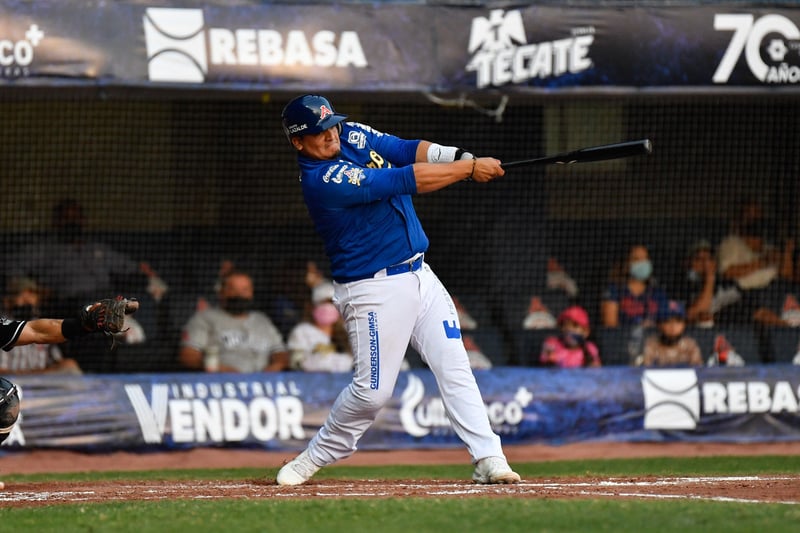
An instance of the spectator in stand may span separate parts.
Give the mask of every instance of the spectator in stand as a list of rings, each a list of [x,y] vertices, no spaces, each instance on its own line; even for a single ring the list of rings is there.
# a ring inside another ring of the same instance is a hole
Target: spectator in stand
[[[657,315],[657,333],[648,336],[645,341],[643,354],[636,360],[635,364],[647,367],[703,366],[703,359],[697,342],[691,337],[686,334],[686,312],[684,307],[679,301],[669,300],[659,311]]]
[[[612,269],[611,280],[601,299],[601,318],[603,326],[609,328],[622,328],[621,333],[626,336],[627,353],[631,362],[642,353],[644,339],[647,331],[655,326],[655,318],[660,307],[666,305],[667,297],[665,292],[658,284],[653,276],[653,267],[647,247],[641,244],[632,246],[629,250],[627,258]]]
[[[718,313],[727,307],[738,303],[741,299],[741,293],[734,281],[727,281],[719,279],[717,272],[717,266],[712,245],[707,239],[700,239],[690,249],[687,258],[687,264],[686,275],[679,283],[674,292],[676,299],[685,303],[687,307],[687,323],[703,327],[713,327],[718,320]]]
[[[612,271],[611,282],[602,297],[601,306],[602,325],[606,327],[635,326],[649,327],[654,325],[654,320],[659,308],[666,304],[667,296],[664,290],[660,288],[652,275],[653,267],[647,246],[641,245],[635,245],[630,248],[626,261]]]
[[[596,367],[601,366],[598,348],[594,343],[588,340],[591,331],[588,313],[581,306],[571,306],[563,311],[558,318],[559,335],[545,338],[540,357],[540,363],[545,366],[555,366],[563,368]]]
[[[722,240],[717,250],[720,278],[736,283],[742,294],[741,302],[730,310],[724,318],[731,322],[749,323],[753,321],[764,326],[783,326],[787,325],[776,311],[777,303],[786,294],[792,291],[794,243],[794,239],[786,239],[782,249],[770,243],[767,239],[768,222],[761,202],[749,198],[741,203],[736,218],[732,219],[730,233]]]
[[[70,358],[65,358],[58,344],[27,344],[16,347],[12,352],[0,351],[0,374],[50,374],[54,373],[80,375],[82,371],[76,361]],[[40,318],[41,314],[39,305],[40,299],[39,288],[34,280],[27,278],[13,278],[8,284],[6,294],[4,298],[4,317],[9,320],[28,321]]]
[[[312,288],[311,308],[306,318],[295,326],[289,334],[287,343],[290,353],[290,367],[294,370],[313,372],[350,372],[353,367],[353,355],[340,313],[332,302],[334,295],[334,287],[328,280],[322,280]]]
[[[251,275],[240,271],[230,271],[223,277],[218,294],[219,307],[212,307],[195,313],[184,326],[178,360],[181,366],[186,369],[213,372],[268,372],[281,371],[288,368],[289,355],[280,333],[270,319],[262,312],[254,309],[254,289]]]

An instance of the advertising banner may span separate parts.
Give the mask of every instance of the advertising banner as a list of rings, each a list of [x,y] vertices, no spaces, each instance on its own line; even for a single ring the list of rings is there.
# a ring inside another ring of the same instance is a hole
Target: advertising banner
[[[500,9],[480,6],[450,7],[400,3],[329,5],[276,4],[246,5],[217,2],[123,2],[37,0],[9,2],[0,7],[0,84],[45,85],[59,83],[188,88],[253,89],[268,91],[462,91],[501,90],[505,92],[573,89],[646,88],[795,87],[800,81],[800,7],[734,3],[669,6],[664,7],[603,4],[595,7],[512,5]]]
[[[208,446],[254,447],[269,450],[301,450],[322,424],[338,394],[350,381],[349,374],[289,373],[267,374],[177,374],[82,376],[11,376],[21,392],[22,416],[2,446],[12,448],[64,448],[88,450],[127,449],[177,449]],[[492,426],[506,444],[559,444],[590,440],[645,441],[767,442],[800,440],[798,401],[800,394],[800,367],[788,365],[765,365],[749,367],[654,370],[622,367],[558,370],[507,367],[475,372]],[[360,442],[359,449],[399,449],[453,447],[462,445],[449,423],[433,376],[427,369],[401,372],[393,397]]]

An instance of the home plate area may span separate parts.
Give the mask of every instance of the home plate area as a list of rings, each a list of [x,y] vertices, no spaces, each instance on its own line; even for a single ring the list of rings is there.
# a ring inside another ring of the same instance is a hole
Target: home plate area
[[[213,481],[131,481],[20,483],[7,484],[0,494],[0,508],[77,503],[176,499],[199,500],[231,498],[266,499],[354,498],[358,499],[399,497],[454,498],[472,497],[548,499],[601,498],[636,499],[687,499],[747,503],[761,503],[800,504],[800,476],[775,475],[771,476],[703,477],[573,478],[532,479],[513,485],[478,485],[464,480],[312,480],[306,485],[295,487],[279,487],[271,480]]]

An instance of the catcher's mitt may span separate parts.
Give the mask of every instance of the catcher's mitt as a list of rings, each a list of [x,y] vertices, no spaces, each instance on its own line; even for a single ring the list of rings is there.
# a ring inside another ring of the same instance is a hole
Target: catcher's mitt
[[[123,331],[125,316],[133,313],[139,308],[139,302],[134,299],[128,299],[118,295],[115,299],[103,299],[85,306],[80,310],[79,319],[82,327],[89,332],[98,331],[110,334],[115,334]]]

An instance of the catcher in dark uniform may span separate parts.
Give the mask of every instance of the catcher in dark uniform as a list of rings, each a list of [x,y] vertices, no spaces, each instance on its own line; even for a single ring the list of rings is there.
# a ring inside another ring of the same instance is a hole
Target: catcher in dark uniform
[[[125,316],[135,312],[140,305],[137,301],[119,296],[113,299],[105,299],[83,306],[74,318],[54,319],[44,318],[27,321],[21,320],[13,320],[0,317],[0,349],[10,351],[13,347],[28,344],[56,344],[74,338],[96,332],[100,332],[110,335],[123,331]],[[17,387],[5,378],[0,377],[0,443],[6,439],[17,421],[20,409],[20,404]]]

